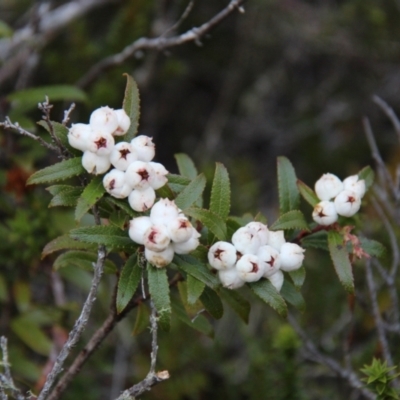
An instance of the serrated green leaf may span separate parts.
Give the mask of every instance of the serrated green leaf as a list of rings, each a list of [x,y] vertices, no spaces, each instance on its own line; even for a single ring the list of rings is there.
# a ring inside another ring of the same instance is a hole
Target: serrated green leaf
[[[81,154],[82,153],[78,150],[71,147],[68,140],[68,128],[59,122],[51,121],[51,123],[55,137],[59,140],[60,143],[72,153],[77,156]],[[42,127],[49,133],[50,133],[50,129],[46,121],[42,120],[37,122],[38,125]]]
[[[308,235],[301,238],[301,246],[304,248],[316,248],[328,251],[328,235],[327,231],[324,230]]]
[[[302,181],[298,179],[297,182],[297,186],[299,191],[301,195],[304,199],[306,201],[313,207],[320,202],[320,200],[312,189]]]
[[[379,258],[384,256],[386,252],[386,248],[380,243],[377,241],[361,237],[360,239],[359,237],[361,244],[361,246],[365,252],[371,256],[373,256]]]
[[[297,187],[297,179],[294,168],[291,163],[286,157],[281,156],[277,158],[278,191],[279,191],[280,214],[284,214],[290,211],[298,209],[300,201],[299,191]]]
[[[210,204],[210,211],[220,216],[224,221],[228,217],[230,210],[230,199],[231,193],[230,188],[230,184],[228,172],[225,166],[220,163],[216,163],[216,167],[213,182],[211,191]]]
[[[223,221],[221,217],[215,214],[208,210],[192,207],[194,208],[189,208],[184,210],[185,215],[189,216],[199,221],[204,225],[220,240],[226,240],[227,231],[225,222]]]
[[[77,186],[67,185],[53,185],[48,187],[44,190],[46,190],[51,193],[50,194],[54,196],[62,192],[67,189],[75,188]],[[83,187],[81,190],[83,191]]]
[[[130,249],[134,250],[138,247],[134,243],[129,237],[127,231],[123,231],[115,227],[111,226],[93,226],[87,227],[77,228],[70,231],[71,238],[84,242],[89,243],[93,243],[101,245],[109,246],[113,248],[126,249]]]
[[[158,321],[160,328],[166,331],[169,331],[170,325],[171,305],[170,302],[170,293],[167,272],[166,268],[157,268],[152,266],[148,263],[148,277],[149,291],[157,311],[159,317]]]
[[[64,186],[64,189],[60,191],[55,195],[54,195],[49,204],[48,208],[59,206],[73,207],[76,206],[78,200],[82,193],[83,189],[82,187],[78,187],[63,185],[56,185],[59,186]]]
[[[186,313],[190,316],[188,317],[193,317],[200,312],[204,311],[204,307],[200,300],[196,299],[196,301],[192,304],[191,305],[188,301],[188,286],[187,281],[180,281],[182,282],[178,282],[177,287],[178,287],[179,295],[181,301],[184,306]],[[201,285],[205,286],[203,282],[198,281]],[[188,278],[191,275],[187,275]],[[195,278],[190,277],[193,279]]]
[[[123,74],[126,76],[127,80],[123,103],[123,108],[130,119],[131,123],[128,132],[124,135],[124,140],[128,142],[132,140],[137,134],[138,130],[140,113],[140,97],[139,90],[137,84],[133,78],[128,74]]]
[[[47,243],[42,252],[41,258],[42,259],[48,255],[60,250],[68,249],[75,250],[95,250],[97,246],[93,244],[84,243],[72,238],[67,234],[65,234],[54,239],[48,243]]]
[[[203,292],[200,297],[200,300],[210,315],[216,319],[218,319],[222,318],[223,314],[223,305],[221,300],[218,294],[213,290],[208,287],[205,287]]]
[[[32,175],[30,177],[27,182],[27,185],[35,184],[48,183],[67,179],[76,176],[85,172],[81,161],[81,157],[75,157],[75,158],[64,160],[51,166],[45,168],[36,172]]]
[[[129,257],[122,269],[119,279],[118,284],[117,294],[116,301],[116,308],[118,314],[122,312],[128,304],[134,295],[142,276],[142,269],[138,262],[138,257],[137,252]]]
[[[182,153],[179,153],[174,156],[176,160],[178,167],[179,173],[183,176],[188,178],[192,181],[198,174],[197,170],[194,163],[190,157],[186,154]]]
[[[117,206],[119,208],[125,212],[130,216],[134,218],[139,216],[142,215],[136,212],[132,209],[130,207],[126,201],[119,199],[117,199],[111,196],[105,195],[105,197],[104,197],[109,204]]]
[[[159,189],[156,190],[156,196],[159,198],[167,198],[170,200],[174,200],[175,196],[173,189],[171,188],[169,184],[165,184],[164,186]]]
[[[225,300],[228,304],[238,315],[246,324],[248,323],[251,306],[249,302],[235,290],[231,290],[223,288],[220,288],[219,292],[223,300]]]
[[[211,271],[203,264],[193,257],[186,255],[175,255],[173,262],[182,270],[189,275],[190,275],[204,283],[211,288],[215,288],[219,286],[219,281],[217,277],[211,273]]]
[[[271,283],[266,279],[262,279],[258,281],[247,285],[251,288],[251,289],[258,297],[275,310],[282,316],[285,317],[287,316],[287,306],[283,298]]]
[[[200,296],[203,292],[205,287],[205,283],[188,274],[187,277],[187,300],[189,304],[193,304],[198,300]]]
[[[169,184],[172,184],[184,187],[188,185],[191,181],[193,179],[190,179],[184,176],[170,173],[167,176]],[[195,178],[197,175],[194,177]]]
[[[75,221],[79,221],[88,210],[95,205],[98,200],[102,197],[105,192],[105,189],[103,184],[103,180],[102,176],[95,176],[92,180],[84,189],[78,201],[75,211]]]
[[[330,231],[328,234],[328,245],[331,258],[333,262],[334,267],[337,274],[341,283],[347,292],[352,293],[354,292],[354,281],[353,277],[352,266],[349,259],[349,254],[348,254],[344,245],[342,236],[338,232],[334,231]]]
[[[53,267],[56,270],[70,266],[74,266],[83,270],[89,271],[89,272],[93,271],[93,266],[96,262],[98,257],[96,253],[82,251],[72,250],[64,253],[58,256],[54,262]],[[110,260],[105,260],[104,267],[104,272],[110,274],[116,274],[117,269],[114,263]]]
[[[172,307],[173,313],[178,319],[192,328],[212,338],[214,335],[214,330],[212,326],[208,320],[202,315],[197,315],[192,321],[187,315],[184,308],[180,302],[176,299],[172,299]]]
[[[291,304],[297,309],[301,311],[304,311],[306,306],[304,299],[300,292],[297,290],[295,288],[289,281],[285,279],[282,287],[280,293],[281,295],[287,302]]]
[[[117,227],[122,230],[126,228],[126,225],[129,217],[128,217],[124,211],[120,210],[115,210],[110,214],[109,219],[110,224],[111,224]]]
[[[363,179],[365,181],[365,185],[367,191],[373,184],[375,176],[375,174],[374,172],[370,166],[366,166],[360,171],[359,171],[358,175],[359,179]]]
[[[204,174],[199,174],[194,180],[190,182],[190,184],[183,189],[175,199],[175,203],[180,209],[184,210],[193,205],[200,197],[205,189],[206,181]]]
[[[145,330],[149,325],[150,313],[148,308],[144,302],[143,304],[143,302],[138,305],[137,310],[136,318],[134,328],[132,333],[135,337],[136,336]]]
[[[287,273],[290,275],[296,289],[299,290],[303,285],[305,280],[306,274],[306,270],[303,266],[298,269]]]
[[[279,230],[294,229],[300,229],[304,230],[309,231],[308,225],[306,221],[302,212],[298,210],[292,210],[280,216],[279,219],[268,229],[275,231]]]

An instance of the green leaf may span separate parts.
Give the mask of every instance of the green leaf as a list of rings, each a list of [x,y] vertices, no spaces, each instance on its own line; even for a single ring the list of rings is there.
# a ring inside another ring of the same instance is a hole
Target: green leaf
[[[8,286],[6,280],[2,274],[0,274],[0,303],[4,303],[7,302],[8,298]]]
[[[129,205],[126,201],[112,197],[112,196],[105,195],[105,197],[104,197],[109,204],[117,206],[119,208],[125,212],[130,216],[134,218],[139,216],[140,214],[131,209]]]
[[[169,184],[176,185],[182,187],[182,189],[190,183],[192,179],[190,179],[184,176],[170,173],[167,176]],[[193,179],[197,176],[196,174]]]
[[[75,211],[75,221],[79,221],[83,216],[91,207],[95,205],[98,200],[102,197],[105,192],[105,189],[103,183],[103,176],[95,176],[92,180],[84,189],[81,196],[78,201]]]
[[[304,248],[316,248],[328,251],[328,235],[327,231],[323,230],[314,233],[310,235],[304,236],[301,240],[301,246]]]
[[[297,182],[297,186],[299,191],[301,195],[304,199],[306,201],[313,207],[320,202],[320,200],[312,189],[302,181],[298,179]]]
[[[192,180],[198,175],[198,173],[194,163],[190,157],[186,154],[182,153],[175,154],[175,156],[177,162],[179,173],[183,176]]]
[[[164,186],[159,189],[156,190],[156,196],[159,198],[168,198],[169,200],[173,200],[175,199],[175,195],[174,192],[170,186],[171,185],[165,184]]]
[[[278,312],[281,316],[286,317],[287,313],[287,306],[283,298],[271,283],[266,279],[262,279],[258,281],[248,285],[255,294],[262,300],[269,305]]]
[[[130,141],[137,135],[138,131],[140,112],[140,97],[139,90],[137,84],[133,78],[129,75],[125,73],[127,81],[123,103],[123,108],[127,114],[130,118],[131,123],[128,132],[124,135],[124,140],[128,142]]]
[[[373,256],[379,258],[384,256],[386,252],[386,248],[380,243],[377,241],[361,237],[360,239],[359,237],[361,244],[361,246],[365,252],[371,256]]]
[[[205,189],[206,181],[204,174],[200,174],[187,186],[182,190],[176,198],[175,202],[178,207],[183,210],[193,205],[200,197]]]
[[[48,208],[59,206],[73,207],[76,206],[78,200],[82,193],[83,189],[82,187],[77,187],[65,185],[55,185],[61,187],[65,187],[60,191],[55,195],[54,195],[49,204]],[[51,187],[54,188],[54,186]]]
[[[75,157],[75,158],[64,160],[51,166],[45,168],[36,172],[32,175],[30,177],[27,182],[27,185],[36,184],[48,183],[67,179],[68,178],[79,175],[85,172],[81,161],[81,157]]]
[[[309,231],[308,225],[306,221],[302,212],[298,210],[292,210],[280,216],[279,219],[268,229],[275,231],[279,230],[292,229],[300,229],[304,230]]]
[[[287,279],[285,279],[281,290],[281,295],[287,302],[291,304],[297,309],[301,311],[304,311],[306,306],[305,303],[304,299],[300,292],[297,290],[295,288]]]
[[[234,219],[230,218],[228,218],[226,222],[227,230],[227,238],[226,236],[227,241],[230,241],[233,235],[239,228],[243,226]]]
[[[298,290],[302,287],[305,280],[306,274],[306,270],[303,265],[302,267],[301,267],[297,270],[292,271],[288,273],[290,276],[294,284],[296,289]]]
[[[299,191],[297,187],[297,179],[294,168],[291,163],[286,157],[281,156],[277,158],[278,187],[279,195],[280,210],[280,214],[284,214],[290,211],[295,210],[299,207],[300,199]]]
[[[184,308],[180,302],[176,299],[172,299],[172,308],[174,315],[181,321],[192,328],[212,338],[214,335],[214,330],[212,326],[208,320],[202,315],[197,315],[192,321],[188,316]]]
[[[195,258],[188,255],[175,255],[173,262],[182,270],[189,275],[190,275],[199,280],[208,286],[214,288],[218,287],[220,283],[218,278],[214,275],[211,272],[205,265],[201,263]]]
[[[134,328],[132,333],[135,337],[136,336],[145,330],[149,325],[150,314],[148,308],[144,302],[143,304],[143,302],[138,305],[137,309],[137,313]]]
[[[20,313],[28,311],[31,305],[31,290],[29,284],[25,281],[19,280],[14,283],[13,288],[13,296],[18,309]]]
[[[229,214],[230,210],[230,199],[231,193],[230,188],[230,184],[228,172],[224,165],[220,163],[216,163],[216,167],[213,182],[211,191],[210,204],[210,211],[220,216],[224,220],[226,220]]]
[[[113,225],[117,227],[122,230],[126,228],[126,225],[129,217],[128,217],[124,211],[120,210],[116,210],[112,212],[109,217],[109,222]]]
[[[81,249],[90,250],[95,250],[97,246],[92,244],[85,243],[71,238],[67,233],[54,239],[48,243],[47,243],[42,252],[41,258],[43,259],[48,255],[60,250],[69,249],[73,249],[77,250]]]
[[[214,213],[208,210],[193,207],[193,208],[184,209],[184,213],[188,216],[192,217],[200,222],[204,225],[220,240],[226,240],[227,231],[226,226],[224,222],[221,217]]]
[[[87,227],[77,228],[70,231],[71,238],[84,242],[89,243],[93,243],[101,245],[109,246],[113,248],[122,249],[133,249],[133,250],[137,247],[134,243],[129,237],[127,231],[123,231],[115,227],[111,226],[93,226]]]
[[[249,302],[235,290],[231,290],[223,288],[220,288],[219,292],[223,300],[225,300],[228,304],[238,315],[246,324],[248,323],[251,306]]]
[[[148,263],[148,277],[149,291],[158,314],[159,320],[158,320],[160,328],[166,331],[168,331],[170,327],[170,323],[171,307],[170,301],[169,286],[166,268],[157,268],[152,266]]]
[[[343,238],[338,232],[334,231],[330,231],[328,234],[328,243],[330,255],[334,265],[335,270],[338,276],[340,281],[347,292],[352,293],[354,292],[354,283],[352,270],[352,266],[349,259],[349,256],[343,243]]]
[[[25,112],[37,108],[38,104],[45,101],[45,96],[47,96],[51,102],[60,101],[76,101],[87,102],[87,95],[80,89],[71,85],[53,85],[51,86],[45,86],[21,90],[13,93],[7,96],[7,100],[13,103],[13,108],[17,108],[19,112]]]
[[[187,300],[189,304],[193,304],[198,300],[200,296],[203,292],[205,287],[205,283],[197,279],[191,275],[187,275]]]
[[[223,315],[223,305],[220,298],[216,292],[208,287],[205,287],[203,292],[200,297],[200,300],[204,306],[211,316],[212,316],[216,319],[220,319]]]
[[[58,138],[59,142],[72,153],[75,155],[77,155],[81,154],[81,152],[71,147],[68,140],[68,128],[62,124],[58,122],[51,121],[51,123],[53,130],[54,135]],[[50,129],[47,123],[43,120],[37,122],[37,124],[44,128],[48,133],[50,133]]]
[[[8,37],[10,37],[13,35],[13,31],[11,27],[5,22],[1,20],[0,21],[0,39]]]
[[[58,256],[53,265],[53,268],[56,270],[67,267],[72,266],[91,272],[94,268],[93,267],[97,260],[97,254],[92,252],[79,251],[75,250],[71,250],[64,253]],[[110,260],[105,260],[104,267],[104,273],[115,274],[117,269],[114,263]]]
[[[117,295],[116,300],[116,308],[118,314],[122,312],[128,304],[134,295],[142,276],[142,269],[138,263],[138,257],[137,252],[129,257],[122,269],[120,277],[118,283]]]
[[[372,170],[370,166],[366,166],[360,171],[359,171],[358,175],[359,179],[363,179],[365,182],[366,190],[367,190],[373,185],[375,174],[373,170]]]

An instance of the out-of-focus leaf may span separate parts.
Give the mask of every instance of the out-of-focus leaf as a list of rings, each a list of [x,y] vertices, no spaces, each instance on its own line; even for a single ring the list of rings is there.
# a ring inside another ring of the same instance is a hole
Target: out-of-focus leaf
[[[11,27],[3,21],[0,20],[0,39],[3,38],[10,37],[13,35],[13,31]]]
[[[18,309],[21,313],[26,312],[30,308],[31,298],[31,292],[30,287],[28,283],[24,281],[19,280],[14,283],[13,288],[13,296],[16,303]]]
[[[336,272],[338,276],[340,281],[347,292],[352,293],[354,292],[354,281],[353,277],[352,266],[349,259],[349,255],[343,243],[343,238],[338,232],[334,231],[330,231],[328,234],[328,242],[329,250],[334,266]]]
[[[31,175],[27,182],[28,185],[35,184],[49,183],[66,179],[76,176],[85,172],[82,163],[81,157],[76,157],[71,159],[65,160],[50,166],[38,171]]]
[[[129,302],[132,298],[138,286],[142,276],[142,270],[138,263],[138,257],[137,252],[129,257],[122,270],[118,283],[118,288],[117,292],[116,305],[117,313],[121,313],[125,308]]]
[[[242,225],[240,224],[235,220],[231,218],[228,218],[226,222],[227,230],[227,240],[230,241],[233,235]]]
[[[361,246],[365,252],[371,256],[373,256],[379,258],[384,256],[386,252],[386,249],[380,242],[362,237],[360,238]]]
[[[77,187],[65,185],[55,185],[58,186],[62,186],[65,188],[60,191],[55,195],[54,195],[49,204],[49,208],[59,206],[72,207],[76,206],[77,202],[83,191],[83,187]]]
[[[289,303],[291,304],[297,309],[301,311],[304,311],[306,306],[304,299],[300,292],[297,290],[295,288],[289,281],[285,279],[282,288],[280,292],[282,297]]]
[[[148,308],[145,303],[140,303],[137,308],[137,313],[134,328],[132,333],[135,337],[136,336],[142,332],[149,326],[149,322],[150,314]]]
[[[211,191],[210,204],[210,211],[220,216],[224,221],[228,217],[230,210],[230,184],[228,172],[225,166],[220,163],[216,163],[216,167],[213,182]]]
[[[6,281],[3,275],[4,274],[0,274],[0,302],[6,302],[8,299],[8,293]]]
[[[75,220],[79,221],[88,210],[102,197],[105,192],[105,189],[103,184],[103,180],[102,176],[95,176],[92,180],[85,188],[82,193],[78,201],[75,211]]]
[[[226,226],[224,222],[221,217],[213,213],[208,210],[197,208],[192,207],[184,210],[184,213],[188,216],[192,217],[200,222],[204,225],[220,240],[226,240],[226,232],[227,234]]]
[[[109,217],[109,222],[120,229],[125,229],[128,218],[129,218],[124,211],[120,210],[116,210],[112,212]]]
[[[52,129],[53,127],[53,132],[56,137],[62,145],[75,155],[78,155],[82,153],[78,150],[71,147],[68,140],[68,128],[62,124],[58,122],[51,121]],[[43,120],[37,122],[37,124],[44,128],[48,132],[50,133],[50,129],[47,123]]]
[[[170,301],[170,293],[167,272],[166,268],[157,268],[152,266],[148,263],[148,277],[149,291],[157,311],[159,317],[158,321],[160,328],[165,331],[169,331],[170,325],[171,306]]]
[[[54,239],[45,246],[42,252],[42,259],[48,255],[60,250],[68,249],[75,250],[95,250],[97,246],[96,245],[78,241],[78,240],[71,238],[67,233]]]
[[[203,292],[200,297],[200,300],[204,306],[211,316],[212,316],[216,319],[220,319],[223,315],[223,305],[221,300],[218,294],[213,290],[208,287],[205,287]]]
[[[302,287],[305,280],[306,274],[306,270],[303,265],[302,267],[294,271],[289,272],[289,274],[293,282],[296,289],[298,290]]]
[[[72,250],[64,253],[58,256],[53,265],[53,268],[56,270],[70,266],[74,266],[83,270],[92,272],[95,264],[97,260],[97,254],[95,253],[76,250]],[[107,259],[104,263],[104,272],[110,274],[115,274],[117,270],[116,266],[112,261]]]
[[[301,239],[301,246],[305,248],[316,248],[328,251],[328,233],[325,231],[319,231],[307,236],[306,236]]]
[[[269,305],[278,312],[281,316],[286,317],[287,313],[287,306],[283,298],[271,283],[266,279],[262,279],[258,281],[248,285],[255,294],[262,300]]]
[[[140,214],[131,209],[127,202],[123,200],[115,198],[111,196],[106,195],[105,197],[107,202],[118,207],[122,210],[124,211],[130,216],[134,218],[139,216]]]
[[[304,199],[306,201],[313,207],[320,202],[320,201],[314,191],[307,185],[302,181],[301,180],[297,180],[297,186],[301,195]]]
[[[175,195],[172,189],[169,184],[165,184],[164,186],[159,189],[156,190],[156,194],[158,198],[167,198],[170,200],[174,200],[175,196]]]
[[[363,179],[365,182],[366,190],[367,190],[372,186],[374,181],[375,175],[374,171],[372,170],[370,166],[366,166],[360,171],[359,171],[358,175],[359,179]]]
[[[187,300],[189,304],[193,304],[198,300],[200,296],[203,292],[205,287],[205,283],[188,274],[187,277]]]
[[[279,218],[269,229],[274,231],[278,230],[293,229],[300,229],[304,230],[309,231],[308,225],[306,221],[302,212],[298,210],[292,210],[280,216]]]
[[[223,300],[225,300],[228,304],[238,315],[246,324],[248,323],[251,306],[249,302],[235,290],[231,290],[223,288],[220,288],[219,292]]]
[[[300,201],[299,191],[297,187],[297,179],[294,168],[291,163],[286,157],[281,156],[277,158],[278,191],[279,191],[280,214],[284,214],[290,211],[298,209]]]
[[[69,266],[59,270],[58,272],[62,278],[68,281],[81,290],[86,293],[88,292],[91,286],[92,282],[93,272],[89,272],[74,266]]]
[[[206,179],[203,174],[201,174],[191,181],[189,185],[185,187],[185,189],[181,191],[175,200],[176,205],[181,209],[185,210],[187,208],[191,206],[199,199],[203,192],[205,188],[206,183]]]
[[[192,180],[198,175],[198,173],[194,163],[190,157],[186,154],[182,153],[175,154],[175,156],[177,162],[179,173],[183,176]]]
[[[123,103],[123,108],[129,117],[131,122],[130,127],[124,138],[128,142],[132,140],[137,134],[138,130],[140,113],[140,96],[139,92],[138,87],[134,79],[130,75],[125,73],[127,81]]]

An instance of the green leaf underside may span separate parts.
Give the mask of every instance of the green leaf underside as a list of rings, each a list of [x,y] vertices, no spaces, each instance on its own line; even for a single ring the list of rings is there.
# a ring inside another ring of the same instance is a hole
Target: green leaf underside
[[[76,188],[76,186],[69,185],[65,185],[61,184],[62,185],[54,185],[50,186],[45,189],[46,190],[52,195],[54,196],[62,192],[67,189]],[[81,188],[81,191],[83,191],[83,188]]]
[[[76,250],[72,250],[64,253],[57,257],[52,267],[56,270],[67,267],[72,266],[91,272],[94,268],[93,267],[97,260],[97,254],[92,252],[88,252]],[[114,263],[109,260],[105,260],[104,267],[104,273],[115,274],[117,269]]]
[[[83,189],[84,188],[69,186],[71,187],[66,187],[52,198],[49,204],[48,208],[59,206],[74,207],[77,203],[78,200],[82,193]]]
[[[278,186],[280,209],[280,214],[284,214],[290,211],[295,210],[299,207],[300,197],[299,192],[297,186],[297,179],[294,168],[289,160],[285,157],[281,156],[277,158]]]
[[[138,130],[140,113],[140,96],[138,88],[136,83],[134,79],[128,74],[123,74],[126,76],[127,80],[123,103],[123,108],[126,113],[129,117],[131,122],[130,126],[127,132],[124,137],[124,140],[128,142],[132,140],[137,134]]]
[[[126,249],[134,249],[137,247],[134,243],[129,237],[127,232],[112,226],[93,226],[91,227],[87,227],[77,228],[70,231],[70,236],[74,239],[79,240],[83,242],[89,243],[93,243],[108,246],[115,248]]]
[[[360,239],[359,237],[361,244],[361,246],[365,252],[372,256],[379,258],[384,256],[386,252],[386,248],[379,242],[374,240],[361,237]]]
[[[297,186],[299,191],[301,195],[304,199],[307,202],[313,207],[320,202],[320,201],[314,191],[307,185],[302,181],[301,180],[297,180]]]
[[[328,245],[331,258],[333,262],[334,267],[340,281],[347,292],[352,293],[354,292],[354,282],[352,270],[352,266],[349,259],[349,254],[348,254],[344,245],[342,236],[336,231],[330,231],[328,234]]]
[[[203,292],[205,287],[205,283],[188,274],[187,277],[187,300],[189,304],[193,304],[198,300],[200,296]]]
[[[110,224],[111,224],[117,227],[122,230],[125,229],[126,224],[129,217],[128,217],[124,211],[120,210],[116,210],[112,212],[109,217]]]
[[[122,269],[118,283],[117,295],[116,300],[116,308],[118,314],[122,312],[125,308],[134,295],[142,276],[142,270],[138,263],[138,257],[137,252],[129,257]]]
[[[178,185],[183,187],[188,185],[191,181],[192,180],[182,175],[172,174],[171,173],[167,175],[167,176],[169,184],[173,184]]]
[[[170,326],[170,322],[171,306],[170,301],[169,286],[166,268],[156,268],[148,264],[148,277],[149,291],[150,293],[158,314],[159,320],[158,320],[160,328],[168,332]]]
[[[84,189],[81,196],[78,201],[75,211],[75,220],[78,221],[83,217],[86,212],[90,210],[103,195],[105,193],[105,189],[103,183],[103,176],[95,176],[92,180]]]
[[[184,210],[185,215],[192,217],[200,222],[204,225],[220,240],[226,240],[227,231],[226,226],[224,222],[221,217],[216,214],[204,209],[197,208],[189,208]]]
[[[236,291],[223,288],[219,290],[220,297],[227,302],[230,307],[234,310],[243,321],[247,324],[249,320],[249,316],[251,307],[250,303],[242,296]]]
[[[186,154],[182,153],[175,154],[175,156],[178,167],[179,173],[183,176],[192,180],[198,175],[198,173],[194,163],[190,157]]]
[[[303,266],[298,269],[299,270],[292,271],[288,273],[290,276],[296,289],[299,290],[302,286],[304,283],[306,276],[306,270]]]
[[[41,255],[42,259],[48,255],[60,250],[71,249],[78,250],[82,249],[83,250],[94,250],[98,247],[96,245],[78,241],[72,238],[67,234],[65,234],[54,239],[45,245]]]
[[[149,310],[146,304],[144,303],[140,303],[137,308],[137,313],[134,328],[132,333],[135,336],[139,334],[145,330],[149,325],[149,321],[150,315]]]
[[[297,309],[301,311],[304,311],[306,306],[304,299],[300,292],[286,279],[285,279],[280,293],[281,295],[287,302],[291,304]]]
[[[175,199],[175,203],[180,209],[184,210],[189,207],[193,205],[200,197],[205,189],[206,181],[204,174],[200,174],[195,178],[193,180],[190,184],[183,189]]]
[[[85,172],[81,162],[81,157],[75,157],[75,158],[64,160],[51,166],[45,168],[36,172],[32,175],[30,177],[27,182],[28,185],[34,184],[38,184],[54,182],[59,181],[70,178],[76,176]]]
[[[219,287],[219,281],[217,277],[211,273],[211,271],[203,264],[193,257],[186,255],[176,255],[173,261],[181,270],[199,280],[209,287],[214,288]]]
[[[105,195],[105,198],[108,203],[114,205],[118,207],[122,210],[124,211],[130,216],[134,218],[139,216],[140,214],[131,209],[129,205],[126,201],[119,199],[117,199],[111,196]]]
[[[230,188],[230,184],[228,172],[225,166],[220,163],[216,163],[216,167],[213,182],[211,191],[210,204],[210,211],[220,216],[224,220],[226,220],[229,214],[230,210],[230,199],[231,193]]]
[[[205,308],[212,317],[216,319],[220,319],[223,315],[223,305],[220,298],[216,292],[208,287],[205,287],[203,292],[200,297],[200,301],[201,301]]]
[[[202,315],[197,315],[192,321],[188,316],[182,304],[176,299],[172,299],[172,306],[173,314],[181,321],[192,328],[212,338],[214,335],[214,330],[212,326],[208,320]]]
[[[360,171],[359,171],[358,175],[359,179],[363,179],[365,182],[366,190],[368,190],[373,184],[375,176],[375,174],[371,167],[370,166],[366,166]]]
[[[280,216],[279,218],[269,229],[274,231],[278,230],[293,229],[300,229],[304,230],[309,231],[308,225],[306,221],[302,212],[298,210],[292,210]]]
[[[281,315],[281,316],[286,317],[287,313],[287,306],[283,298],[270,282],[266,279],[262,279],[258,281],[248,285],[255,294],[262,300],[269,305]]]
[[[306,236],[301,239],[301,246],[305,248],[316,248],[328,251],[328,235],[327,231],[323,230],[322,230]]]

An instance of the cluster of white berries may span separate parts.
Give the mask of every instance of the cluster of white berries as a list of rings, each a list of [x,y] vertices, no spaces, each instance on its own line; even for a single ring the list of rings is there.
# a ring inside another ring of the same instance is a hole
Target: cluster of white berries
[[[155,154],[155,146],[151,138],[143,135],[135,137],[131,142],[120,142],[115,144],[114,136],[122,136],[128,131],[130,124],[130,119],[123,109],[114,110],[108,107],[101,107],[91,113],[89,124],[73,124],[68,133],[69,145],[83,152],[82,165],[88,172],[96,175],[106,173],[111,166],[115,167],[104,176],[103,184],[108,193],[112,196],[120,199],[127,198],[132,209],[139,212],[145,211],[152,207],[156,198],[155,190],[165,185],[168,172],[162,164],[151,161]]]
[[[364,180],[359,179],[358,175],[353,175],[348,177],[342,181],[335,175],[328,173],[323,175],[315,184],[315,192],[317,196],[321,201],[315,206],[312,215],[314,221],[321,225],[327,226],[336,222],[339,216],[350,217],[356,214],[360,208],[361,204],[361,200],[365,193],[366,189]]]
[[[221,282],[224,286],[230,289],[235,289],[241,287],[246,282],[254,282],[259,280],[263,277],[269,279],[274,287],[280,292],[284,279],[283,271],[291,271],[296,270],[301,267],[304,257],[304,249],[297,244],[286,242],[283,231],[269,231],[266,225],[259,222],[250,222],[245,226],[237,230],[232,237],[232,243],[221,241],[217,242],[209,249],[208,258],[210,265],[218,271],[218,275]]]
[[[187,254],[194,250],[198,247],[200,235],[180,209],[176,206],[175,202],[168,199],[160,199],[151,209],[150,216],[144,216],[135,218],[130,221],[129,230],[129,236],[135,242],[145,246],[145,258],[152,264],[159,268],[167,266],[173,260],[174,254]]]

